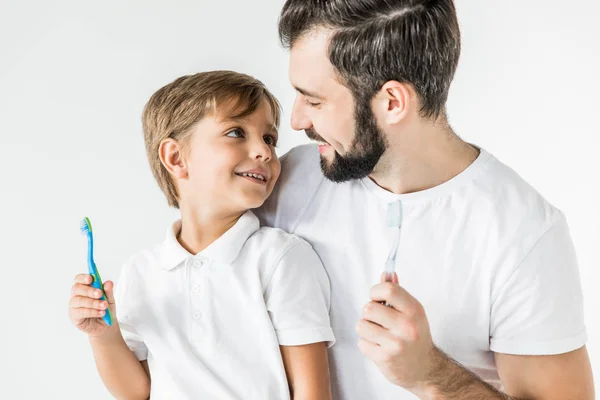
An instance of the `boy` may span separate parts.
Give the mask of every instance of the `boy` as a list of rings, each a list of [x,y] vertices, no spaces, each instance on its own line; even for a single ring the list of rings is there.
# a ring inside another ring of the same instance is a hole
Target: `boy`
[[[90,287],[91,277],[85,273],[76,277],[70,304],[70,316],[75,326],[88,334],[100,375],[109,391],[117,398],[162,399],[330,399],[330,391],[326,344],[334,341],[328,315],[330,296],[328,279],[318,257],[305,241],[277,229],[261,228],[251,209],[261,206],[271,193],[280,173],[280,164],[275,151],[280,114],[279,103],[261,82],[249,76],[229,71],[212,71],[179,78],[156,92],[147,103],[143,115],[144,138],[152,171],[170,205],[180,209],[182,218],[169,227],[165,241],[156,247],[133,256],[123,268],[118,287],[113,296],[113,282],[104,282],[108,302],[99,301],[101,293]],[[109,327],[100,320],[109,306],[119,322]]]

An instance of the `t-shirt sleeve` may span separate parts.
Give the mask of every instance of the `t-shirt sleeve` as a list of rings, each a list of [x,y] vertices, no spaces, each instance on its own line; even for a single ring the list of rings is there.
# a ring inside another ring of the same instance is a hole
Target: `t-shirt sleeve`
[[[280,345],[285,346],[299,345],[322,342],[328,342],[328,347],[332,346],[335,341],[329,318],[330,298],[330,284],[324,268],[318,256],[307,242],[298,239],[297,243],[287,250],[278,263],[267,285],[265,292],[265,302]]]
[[[521,355],[548,355],[565,353],[583,347],[587,339],[584,322],[581,284],[577,260],[567,224],[563,214],[559,212],[555,221],[541,236],[507,280],[492,305],[490,333],[490,348],[493,352]]]
[[[140,361],[146,360],[148,356],[148,350],[145,344],[135,328],[134,319],[134,305],[132,301],[134,297],[132,291],[131,278],[131,265],[126,264],[122,269],[121,274],[115,288],[115,301],[117,318],[122,335],[127,345],[130,349]]]

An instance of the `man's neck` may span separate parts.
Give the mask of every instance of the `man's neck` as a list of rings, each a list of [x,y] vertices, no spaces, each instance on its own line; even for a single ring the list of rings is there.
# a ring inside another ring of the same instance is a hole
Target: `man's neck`
[[[182,225],[181,230],[177,237],[178,241],[186,250],[192,254],[196,254],[203,250],[215,241],[236,224],[243,213],[224,214],[209,212],[205,207],[188,207],[185,203],[180,206]]]
[[[398,194],[403,194],[421,191],[437,186],[451,179],[459,174],[475,161],[480,151],[458,137],[447,124],[428,124],[421,126],[419,130],[402,136],[397,142],[391,142],[388,149],[379,162],[370,177],[377,185],[391,192]]]

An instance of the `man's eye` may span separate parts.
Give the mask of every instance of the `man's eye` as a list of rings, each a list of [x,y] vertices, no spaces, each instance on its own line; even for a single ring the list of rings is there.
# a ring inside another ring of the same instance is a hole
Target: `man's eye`
[[[227,137],[231,137],[236,138],[244,137],[244,132],[240,129],[237,128],[230,131],[226,134]]]
[[[310,107],[317,107],[321,104],[319,103],[317,103],[311,102],[307,100],[305,100],[305,104],[309,106]]]
[[[264,141],[267,145],[272,146],[276,146],[277,144],[277,138],[272,135],[267,135],[265,136],[264,137]]]

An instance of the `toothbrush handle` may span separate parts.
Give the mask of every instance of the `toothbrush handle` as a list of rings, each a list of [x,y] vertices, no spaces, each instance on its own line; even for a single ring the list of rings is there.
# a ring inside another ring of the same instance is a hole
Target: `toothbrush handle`
[[[102,283],[100,276],[94,264],[90,264],[90,274],[92,277],[92,282],[91,286],[102,291],[102,295],[100,299],[102,301],[107,301],[107,300]],[[107,308],[105,313],[102,319],[108,326],[112,326],[112,319],[111,314],[109,309]]]

